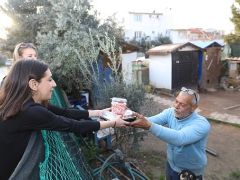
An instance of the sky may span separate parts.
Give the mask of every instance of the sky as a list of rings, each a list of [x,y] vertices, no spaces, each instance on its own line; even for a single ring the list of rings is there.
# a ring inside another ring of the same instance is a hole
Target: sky
[[[11,19],[0,11],[0,38],[6,38],[6,33],[7,33],[5,29],[5,28],[10,27],[11,27],[12,23],[13,23]],[[0,5],[1,5],[7,0],[0,0]]]
[[[231,5],[236,1],[232,0],[92,0],[92,4],[97,11],[101,13],[101,17],[105,18],[112,15],[116,12],[116,17],[118,17],[120,22],[124,18],[129,11],[138,12],[153,12],[153,11],[161,13],[171,12],[172,18],[173,28],[195,28],[214,29],[223,30],[227,33],[231,32],[234,28],[234,26],[230,20],[230,17],[232,17],[231,9]],[[4,29],[7,27],[11,27],[12,22],[11,19],[0,13],[0,38],[6,38],[6,32]],[[5,0],[0,0],[0,6]]]
[[[231,5],[236,1],[232,0],[140,0],[93,0],[93,4],[94,8],[100,12],[103,17],[116,13],[118,18],[125,17],[129,11],[138,12],[153,12],[153,11],[161,13],[171,12],[173,21],[173,28],[195,28],[214,29],[223,30],[227,33],[231,32],[234,28],[234,26],[230,20],[231,16],[232,18]],[[171,11],[165,11],[169,9]]]

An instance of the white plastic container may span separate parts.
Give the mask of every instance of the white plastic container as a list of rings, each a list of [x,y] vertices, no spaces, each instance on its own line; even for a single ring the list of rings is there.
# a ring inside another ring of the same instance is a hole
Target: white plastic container
[[[111,107],[111,111],[116,114],[118,115],[122,115],[124,114],[127,107],[127,99],[114,97],[112,98]]]

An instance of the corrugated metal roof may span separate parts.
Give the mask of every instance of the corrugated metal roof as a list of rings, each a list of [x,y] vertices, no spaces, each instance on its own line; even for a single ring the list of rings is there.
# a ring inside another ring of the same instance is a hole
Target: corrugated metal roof
[[[185,44],[182,43],[178,44],[168,44],[157,46],[148,50],[147,53],[147,54],[156,55],[167,53],[170,53],[176,50],[184,45]]]
[[[192,41],[188,42],[196,46],[202,48],[200,49],[205,49],[211,46],[212,47],[223,47],[224,45],[224,43],[219,40],[220,41],[214,40],[212,41]]]

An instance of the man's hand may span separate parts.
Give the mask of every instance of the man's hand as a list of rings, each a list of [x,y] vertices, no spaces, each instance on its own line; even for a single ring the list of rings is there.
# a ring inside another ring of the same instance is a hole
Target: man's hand
[[[134,112],[133,115],[136,116],[137,119],[134,121],[130,123],[130,126],[134,127],[141,128],[148,130],[151,126],[151,122],[150,122],[142,115],[138,113]]]

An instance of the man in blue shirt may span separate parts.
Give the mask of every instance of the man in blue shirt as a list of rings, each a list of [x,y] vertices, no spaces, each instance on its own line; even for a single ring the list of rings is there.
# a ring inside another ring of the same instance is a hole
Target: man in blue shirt
[[[180,174],[181,172],[186,170],[194,173],[197,178],[195,179],[201,180],[203,177],[204,169],[207,164],[207,158],[205,148],[206,150],[207,139],[210,129],[210,125],[206,118],[200,115],[195,111],[198,106],[199,100],[199,94],[192,89],[188,89],[183,87],[178,95],[175,100],[174,104],[172,108],[166,109],[162,112],[154,116],[147,118],[140,114],[136,113],[137,119],[130,124],[134,127],[138,127],[146,129],[150,131],[154,135],[167,143],[167,155],[166,180],[179,180],[181,175]]]

